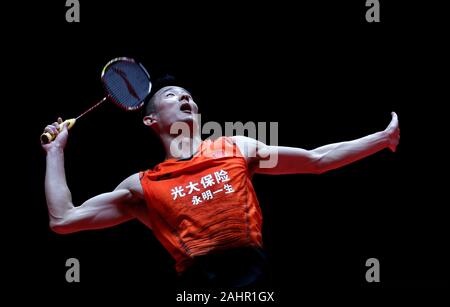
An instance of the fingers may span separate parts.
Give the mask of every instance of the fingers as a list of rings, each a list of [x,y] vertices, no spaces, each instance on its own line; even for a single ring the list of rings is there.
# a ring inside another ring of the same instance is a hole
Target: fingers
[[[48,133],[53,134],[53,135],[58,133],[58,131],[56,127],[52,125],[47,125],[44,129],[44,131]]]
[[[395,112],[391,112],[392,119],[391,120],[388,126],[385,131],[388,133],[389,137],[389,145],[388,145],[392,152],[396,152],[400,137],[400,132],[397,114]]]
[[[398,117],[396,113],[395,112],[391,112],[391,116],[392,116],[391,120],[386,130],[398,130]]]
[[[399,137],[396,137],[390,140],[390,142],[389,147],[392,152],[396,152],[397,147],[399,142]]]
[[[61,126],[60,124],[61,130],[59,131],[64,131],[68,129],[69,123],[67,122],[62,122]]]
[[[61,127],[59,123],[57,122],[55,122],[51,125],[54,126],[59,132],[61,128]]]
[[[58,121],[57,125],[58,129],[60,132],[64,130],[67,130],[69,126],[69,122],[67,121],[63,121],[61,117],[58,117]]]
[[[398,117],[396,113],[395,112],[391,112],[392,120],[398,121]]]
[[[57,121],[57,122],[52,123],[51,125],[47,125],[44,129],[44,132],[50,133],[51,135],[56,136],[60,132],[62,127],[61,124],[63,122],[61,117],[59,117]],[[66,124],[63,126],[67,126]]]

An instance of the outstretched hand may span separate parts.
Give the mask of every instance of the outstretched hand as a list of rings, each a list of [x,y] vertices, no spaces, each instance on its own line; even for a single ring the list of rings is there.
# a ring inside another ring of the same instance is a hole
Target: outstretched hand
[[[54,136],[56,136],[54,140],[47,144],[44,144],[41,140],[41,145],[46,152],[53,148],[57,148],[64,149],[66,145],[68,137],[68,128],[67,130],[68,123],[65,123],[63,127],[60,125],[64,122],[60,116],[57,121],[52,124],[45,127],[44,131],[49,133]]]
[[[391,151],[395,152],[398,144],[399,143],[400,135],[399,123],[397,113],[393,112],[391,113],[392,117],[391,121],[385,131],[388,135],[389,139],[387,140],[389,141],[388,146]]]

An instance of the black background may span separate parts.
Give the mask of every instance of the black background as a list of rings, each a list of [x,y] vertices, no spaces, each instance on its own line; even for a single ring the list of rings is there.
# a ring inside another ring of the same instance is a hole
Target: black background
[[[446,161],[444,97],[439,95],[447,79],[439,76],[444,70],[444,20],[437,14],[442,8],[436,5],[403,1],[381,1],[381,23],[371,25],[365,21],[365,1],[258,2],[216,1],[207,3],[166,1],[162,3],[131,1],[81,1],[81,23],[65,22],[65,1],[48,3],[41,1],[8,10],[14,18],[4,27],[11,64],[18,63],[11,75],[13,117],[8,117],[14,138],[8,144],[15,159],[10,188],[12,215],[4,217],[10,258],[4,265],[12,271],[10,285],[48,303],[55,295],[64,295],[67,301],[81,301],[115,302],[119,299],[134,305],[140,300],[170,304],[175,302],[173,262],[146,227],[134,221],[109,229],[62,236],[49,231],[44,192],[45,155],[39,145],[39,136],[44,126],[59,116],[74,117],[104,96],[99,75],[103,65],[112,58],[126,56],[135,58],[144,64],[152,76],[170,73],[178,77],[193,94],[202,114],[202,121],[233,122],[278,122],[279,145],[311,149],[324,144],[357,138],[383,129],[389,124],[391,111],[396,111],[400,119],[401,141],[396,154],[386,150],[344,168],[320,175],[255,176],[254,183],[264,215],[264,239],[273,272],[273,281],[278,303],[348,299],[363,295],[362,302],[389,293],[449,287],[446,269],[448,239],[445,190]],[[142,126],[140,113],[125,113],[112,104],[106,104],[81,120],[71,132],[66,152],[66,171],[74,202],[78,204],[95,195],[109,191],[130,174],[152,167],[164,158],[159,142]],[[81,284],[65,283],[65,259],[77,257],[81,263]],[[381,266],[381,284],[365,282],[365,260],[372,257],[379,258]]]

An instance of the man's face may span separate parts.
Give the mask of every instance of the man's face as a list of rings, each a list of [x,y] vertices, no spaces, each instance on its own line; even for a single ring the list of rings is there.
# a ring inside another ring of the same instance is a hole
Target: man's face
[[[165,130],[169,129],[172,124],[176,122],[185,122],[189,124],[193,123],[195,120],[194,114],[198,114],[198,107],[192,98],[191,94],[183,88],[175,86],[168,86],[162,88],[156,93],[154,98],[155,100],[156,120],[160,129]]]

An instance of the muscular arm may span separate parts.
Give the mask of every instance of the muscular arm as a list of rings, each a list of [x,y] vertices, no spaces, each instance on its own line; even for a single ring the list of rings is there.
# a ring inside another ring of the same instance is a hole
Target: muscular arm
[[[51,229],[56,232],[62,234],[70,233],[85,230],[106,228],[119,224],[134,218],[132,212],[137,203],[136,197],[129,188],[130,182],[136,174],[128,178],[123,182],[112,192],[101,194],[90,199],[79,206],[74,206],[71,197],[71,193],[66,183],[63,162],[63,154],[55,153],[49,153],[47,156],[47,167],[45,183],[45,189]]]
[[[319,174],[334,169],[344,166],[373,154],[385,148],[389,148],[394,152],[399,140],[399,132],[397,115],[392,112],[392,119],[390,124],[385,130],[354,140],[326,145],[312,150],[308,150],[297,148],[278,146],[269,146],[255,140],[244,137],[235,137],[235,141],[243,152],[252,168],[253,172],[265,174],[286,174],[309,173]],[[276,161],[272,167],[262,167],[261,161],[273,159],[274,157]]]
[[[64,149],[67,138],[67,129],[64,128],[52,144],[42,145],[47,152],[46,163],[45,190],[51,229],[58,233],[64,234],[83,230],[104,228],[116,225],[136,217],[135,213],[142,202],[142,192],[140,187],[138,174],[134,174],[123,181],[114,191],[96,196],[88,200],[80,206],[73,206],[71,193],[67,185],[64,167]],[[56,132],[51,128],[47,128],[47,131]]]

